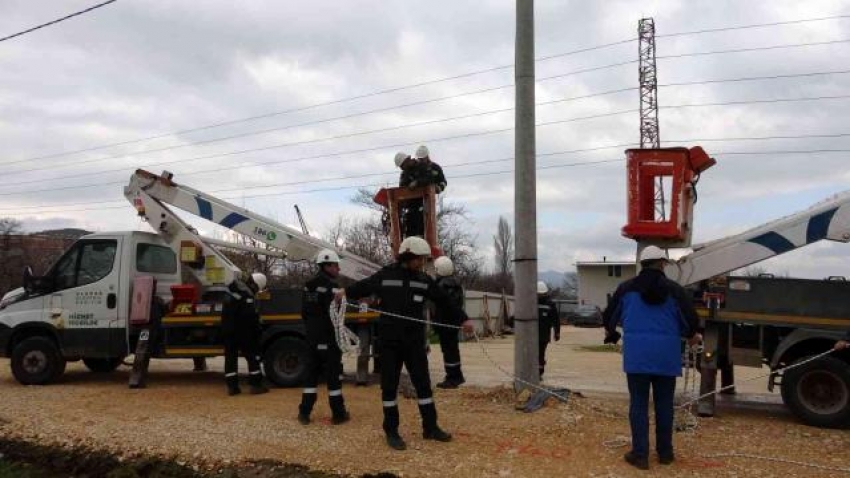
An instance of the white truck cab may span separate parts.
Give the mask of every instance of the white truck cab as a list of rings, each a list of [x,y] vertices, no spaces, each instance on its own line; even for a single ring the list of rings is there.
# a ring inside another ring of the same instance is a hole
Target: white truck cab
[[[151,275],[157,280],[157,296],[170,300],[170,286],[180,283],[181,273],[176,254],[157,234],[139,231],[92,234],[82,237],[68,249],[43,277],[26,277],[23,290],[9,292],[0,303],[0,356],[11,358],[13,374],[20,383],[41,384],[50,382],[63,373],[67,361],[80,359],[93,371],[112,371],[130,353],[129,318],[133,279],[139,275]]]

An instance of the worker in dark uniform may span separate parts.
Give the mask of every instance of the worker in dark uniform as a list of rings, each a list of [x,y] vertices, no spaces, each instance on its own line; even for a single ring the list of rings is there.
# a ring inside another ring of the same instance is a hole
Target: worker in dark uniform
[[[317,388],[320,371],[324,370],[328,392],[333,424],[341,424],[351,419],[345,407],[340,377],[342,354],[337,342],[336,335],[330,316],[330,307],[333,301],[335,289],[338,289],[337,279],[339,275],[339,256],[332,250],[326,249],[319,252],[315,261],[319,269],[318,273],[306,283],[302,297],[302,316],[306,327],[307,341],[311,350],[311,368],[305,381],[298,417],[299,423],[306,425],[310,423],[310,415],[317,400]]]
[[[451,435],[439,428],[437,421],[437,413],[432,394],[426,349],[424,314],[426,301],[430,300],[456,324],[468,330],[471,326],[465,313],[454,305],[448,295],[428,276],[422,271],[425,260],[431,253],[430,245],[420,237],[409,237],[400,244],[397,262],[382,269],[373,275],[337,293],[337,301],[346,296],[353,301],[375,294],[381,302],[382,312],[377,323],[381,361],[381,384],[384,419],[383,425],[388,445],[397,450],[403,450],[407,447],[399,432],[399,410],[396,400],[402,367],[406,366],[416,391],[425,439],[446,442],[451,441]]]
[[[542,379],[544,372],[546,361],[545,356],[547,347],[553,335],[555,341],[560,341],[560,322],[556,306],[549,296],[548,286],[542,281],[538,281],[537,285],[538,301],[539,362],[538,360],[539,375]]]
[[[399,187],[417,188],[430,185],[434,185],[437,194],[443,193],[447,185],[447,181],[441,167],[430,160],[430,154],[427,146],[421,145],[417,149],[412,165],[407,165],[408,169],[404,170],[400,178]],[[408,201],[403,212],[403,229],[405,237],[424,235],[424,205],[421,199]],[[400,156],[396,155],[397,164]]]
[[[417,183],[411,187],[433,184],[438,195],[442,193],[447,186],[447,181],[441,166],[431,160],[429,151],[426,146],[422,145],[417,148],[415,155],[416,161],[416,171],[415,176]]]
[[[459,348],[459,330],[455,327],[447,327],[446,324],[453,324],[451,317],[447,317],[438,310],[434,327],[439,339],[446,374],[444,380],[436,385],[440,389],[454,389],[466,382],[461,367],[461,358]],[[464,309],[464,290],[454,276],[454,267],[450,258],[443,256],[435,259],[435,267],[437,275],[437,285],[442,288],[451,299],[456,308]]]
[[[260,368],[260,349],[259,345],[260,327],[260,317],[257,311],[255,300],[256,294],[265,289],[267,282],[266,275],[259,273],[249,275],[246,280],[236,279],[228,287],[222,311],[222,330],[225,353],[225,376],[229,395],[233,396],[241,393],[237,374],[239,353],[241,353],[248,363],[250,394],[263,394],[269,391],[263,384],[263,377]]]

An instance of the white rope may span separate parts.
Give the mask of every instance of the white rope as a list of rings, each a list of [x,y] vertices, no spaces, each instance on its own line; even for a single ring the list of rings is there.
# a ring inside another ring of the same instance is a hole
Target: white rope
[[[472,335],[482,351],[484,355],[493,366],[507,377],[525,386],[542,392],[563,401],[564,397],[542,386],[523,380],[506,370],[494,359],[490,355],[477,333],[473,328]],[[347,304],[343,297],[339,305],[340,310],[346,307],[359,308],[360,311],[368,311],[378,313],[383,315],[428,325],[428,321],[389,312],[371,308],[362,305]],[[441,324],[442,327],[463,330],[462,326],[447,324]]]
[[[823,470],[850,473],[850,467],[837,467],[787,459],[748,454],[744,453],[730,452],[732,453],[702,454],[702,458],[746,458]],[[546,393],[562,401],[563,397],[545,388],[519,378],[505,369],[491,357],[476,331],[473,328],[472,335],[486,357],[496,369],[509,378],[528,387]],[[696,397],[677,406],[677,410],[684,410],[687,414],[686,430],[694,431],[698,425],[698,419],[690,412],[690,408],[700,400],[734,387],[736,385],[730,385]],[[428,321],[371,308],[360,305],[349,304],[343,299],[337,307],[337,317],[344,317],[344,311],[346,307],[359,307],[360,312],[369,311],[384,315],[427,325]],[[768,377],[773,374],[787,371],[812,362],[833,353],[834,348],[797,363],[772,371],[768,374],[744,380],[738,383],[743,383]],[[603,441],[603,446],[608,449],[622,448],[631,444],[631,438],[622,435]],[[692,391],[691,396],[696,395],[696,377],[690,378],[692,374],[686,370],[686,379],[685,386],[686,392],[689,384]],[[698,347],[688,347],[687,354],[694,356],[702,350]],[[443,324],[444,327],[462,330],[462,326]],[[334,304],[331,308],[332,318],[334,317]]]
[[[771,457],[737,452],[729,452],[727,453],[705,454],[701,456],[708,459],[725,458],[742,458],[772,462],[776,463],[793,465],[827,471],[834,471],[846,473],[850,473],[850,467],[845,467],[825,465],[782,458]]]
[[[330,307],[330,316],[334,329],[337,344],[343,354],[351,354],[359,351],[360,345],[359,337],[345,325],[345,314],[347,305],[344,300],[338,304],[332,301]]]
[[[783,373],[795,368],[805,365],[824,357],[834,352],[834,348],[820,354],[811,357],[805,360],[779,369],[773,370],[769,373],[761,375],[737,382],[738,384],[763,379],[777,373]],[[678,406],[681,408],[687,408],[703,399],[720,393],[728,389],[734,388],[736,384],[732,384],[699,396]]]

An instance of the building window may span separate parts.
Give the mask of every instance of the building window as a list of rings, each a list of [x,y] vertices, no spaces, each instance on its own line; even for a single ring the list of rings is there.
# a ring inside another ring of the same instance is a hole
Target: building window
[[[608,276],[611,277],[621,277],[622,275],[622,266],[620,265],[609,265],[608,268]]]

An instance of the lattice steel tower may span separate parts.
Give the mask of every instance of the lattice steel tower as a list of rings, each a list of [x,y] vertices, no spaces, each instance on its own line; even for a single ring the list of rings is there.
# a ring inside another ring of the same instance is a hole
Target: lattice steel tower
[[[655,32],[654,20],[650,17],[639,20],[638,31],[639,53],[639,80],[640,102],[640,148],[660,148],[660,133],[659,128]],[[656,210],[659,220],[666,220],[665,196],[662,178],[659,178],[656,187]]]

